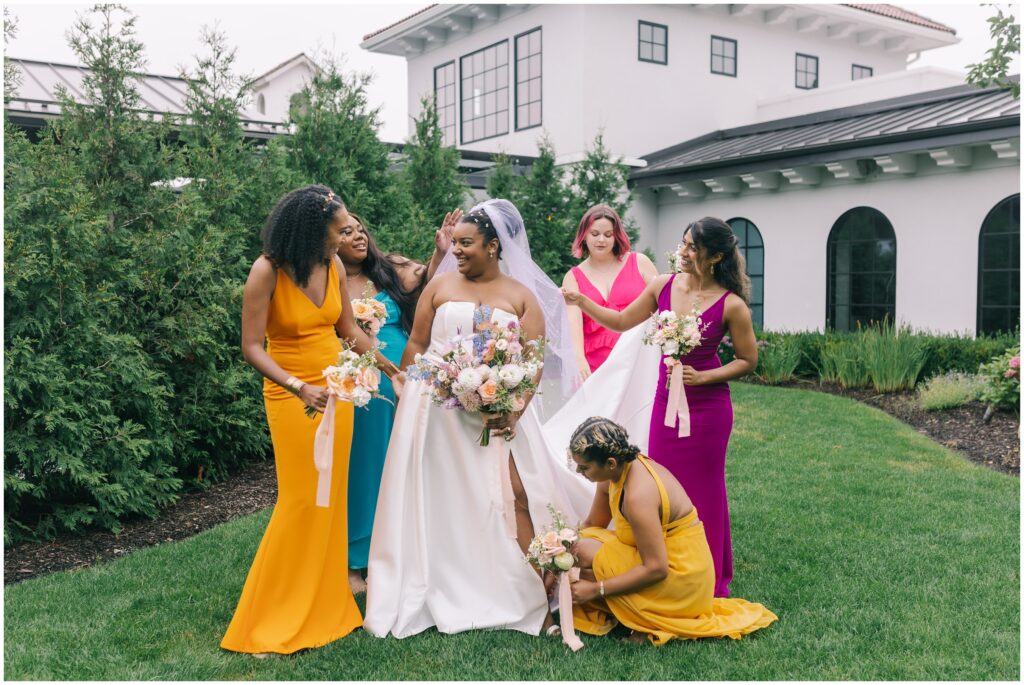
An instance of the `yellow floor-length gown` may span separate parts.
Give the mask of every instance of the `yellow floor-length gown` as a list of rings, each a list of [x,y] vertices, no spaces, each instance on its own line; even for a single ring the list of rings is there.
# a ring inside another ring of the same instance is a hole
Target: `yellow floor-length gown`
[[[594,527],[583,529],[582,536],[603,542],[593,561],[593,570],[597,580],[605,580],[624,573],[642,563],[632,529],[620,511],[622,490],[630,468],[638,462],[652,474],[660,493],[663,529],[668,555],[669,574],[664,580],[633,593],[609,596],[597,601],[573,607],[575,627],[588,634],[605,635],[619,622],[632,629],[647,634],[653,643],[660,646],[672,639],[690,639],[727,636],[735,639],[771,624],[778,617],[762,605],[735,598],[717,598],[713,597],[715,581],[713,561],[704,531],[695,509],[682,518],[669,522],[669,500],[664,485],[646,456],[639,455],[635,461],[628,462],[621,476],[609,485],[609,497],[615,531]]]
[[[317,474],[313,458],[314,436],[323,414],[311,419],[304,414],[304,402],[275,383],[264,380],[264,400],[275,456],[278,493],[273,513],[246,580],[235,613],[220,646],[224,649],[248,653],[271,652],[287,654],[301,649],[321,646],[344,636],[363,622],[347,581],[347,477],[354,411],[349,402],[336,402],[334,457],[329,508],[316,507]],[[267,321],[268,354],[285,370],[304,382],[323,385],[322,369],[336,363],[341,347],[334,326],[341,313],[338,273],[332,261],[329,270],[327,292],[323,304],[318,308],[279,267]]]

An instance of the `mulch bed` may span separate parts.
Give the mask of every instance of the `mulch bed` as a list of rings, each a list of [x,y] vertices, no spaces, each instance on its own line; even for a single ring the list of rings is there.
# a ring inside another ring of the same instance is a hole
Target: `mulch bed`
[[[221,523],[262,510],[275,504],[277,484],[273,459],[253,463],[225,482],[214,484],[204,490],[189,492],[154,520],[133,521],[126,523],[119,534],[103,531],[91,531],[81,535],[65,534],[52,541],[24,543],[4,550],[4,585],[56,571],[88,566],[101,561],[122,556],[145,547],[187,538]]]
[[[50,542],[20,544],[4,551],[4,583],[8,584],[61,570],[83,567],[153,545],[186,538],[219,524],[272,506],[276,498],[276,479],[273,460],[254,463],[226,482],[215,484],[204,490],[187,493],[174,505],[163,512],[158,519],[128,522],[119,534],[95,530],[81,535],[63,535]],[[868,389],[847,389],[815,382],[797,381],[784,386],[821,391],[852,398],[886,412],[973,462],[1019,477],[1020,463],[1019,418],[1014,414],[997,412],[987,424],[983,420],[985,405],[976,402],[954,409],[926,413],[915,404],[913,392],[880,394]]]

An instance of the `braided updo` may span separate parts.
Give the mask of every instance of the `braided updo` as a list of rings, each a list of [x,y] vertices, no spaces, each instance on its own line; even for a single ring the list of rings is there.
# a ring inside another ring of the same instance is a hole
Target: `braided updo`
[[[327,228],[337,212],[346,206],[328,187],[321,185],[308,185],[289,192],[275,205],[262,230],[263,253],[276,268],[288,266],[293,270],[296,283],[301,287],[307,286],[312,269],[317,263],[326,261],[323,254]]]
[[[628,435],[624,428],[607,418],[595,416],[587,419],[575,430],[570,440],[569,449],[572,453],[590,462],[603,462],[613,457],[621,463],[633,461],[639,453],[639,448],[629,442]]]

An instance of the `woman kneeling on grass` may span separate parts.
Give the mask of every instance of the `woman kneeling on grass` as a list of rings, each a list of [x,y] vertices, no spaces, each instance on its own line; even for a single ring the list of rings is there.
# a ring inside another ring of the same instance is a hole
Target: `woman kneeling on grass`
[[[581,568],[581,579],[572,585],[575,625],[582,632],[604,636],[619,622],[633,630],[632,640],[648,639],[659,646],[674,638],[730,637],[735,639],[771,624],[778,617],[762,605],[736,598],[714,598],[715,575],[711,553],[698,514],[682,486],[666,468],[639,454],[638,448],[630,444],[625,429],[607,418],[592,417],[578,427],[571,438],[569,452],[580,474],[598,484],[590,514],[581,525],[583,534],[575,549]],[[614,520],[614,531],[606,528]]]

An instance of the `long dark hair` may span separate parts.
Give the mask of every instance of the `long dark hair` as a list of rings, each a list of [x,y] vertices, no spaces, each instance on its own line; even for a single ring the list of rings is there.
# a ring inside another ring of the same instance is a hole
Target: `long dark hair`
[[[742,298],[745,302],[749,303],[752,283],[746,273],[745,259],[739,247],[739,242],[729,224],[715,217],[704,217],[688,225],[683,235],[689,230],[694,244],[699,251],[703,248],[708,259],[720,253],[723,259],[713,267],[713,277],[718,284]]]
[[[343,201],[328,187],[321,185],[310,185],[291,191],[279,200],[267,219],[261,233],[264,254],[276,268],[288,266],[292,269],[296,284],[306,288],[313,267],[318,263],[330,263],[323,256],[324,244],[327,227],[337,211],[345,208]]]
[[[363,272],[377,288],[387,293],[396,303],[400,311],[399,325],[407,333],[411,333],[417,301],[426,281],[426,268],[421,265],[421,274],[415,287],[407,292],[404,288],[396,266],[396,259],[403,259],[400,255],[384,254],[378,247],[367,225],[360,216],[350,211],[349,215],[357,221],[362,228],[367,238],[367,254],[361,266]],[[360,294],[349,293],[351,297]],[[406,260],[415,264],[414,260]]]

